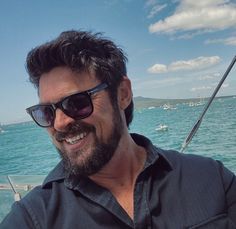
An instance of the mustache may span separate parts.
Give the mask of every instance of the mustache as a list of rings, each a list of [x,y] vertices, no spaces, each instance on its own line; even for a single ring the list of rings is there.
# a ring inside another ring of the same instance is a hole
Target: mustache
[[[80,133],[87,132],[85,133],[91,132],[95,132],[95,127],[93,125],[85,123],[82,121],[75,121],[74,123],[70,123],[63,132],[57,130],[54,136],[56,140],[60,142],[61,141],[65,140],[66,137],[72,136],[77,134]]]

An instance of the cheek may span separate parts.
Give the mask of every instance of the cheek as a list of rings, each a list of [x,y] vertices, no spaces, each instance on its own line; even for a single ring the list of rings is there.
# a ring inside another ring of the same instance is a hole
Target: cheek
[[[106,140],[108,136],[109,136],[113,129],[113,108],[111,104],[110,103],[99,104],[99,105],[95,103],[94,106],[94,111],[92,115],[91,116],[91,122],[95,125],[96,129],[96,134],[98,138],[102,138],[102,140]]]
[[[94,100],[93,103],[94,110],[92,116],[96,117],[98,120],[101,119],[106,119],[108,122],[111,116],[112,117],[113,112],[113,108],[111,103],[109,99],[107,98],[102,100],[103,99]]]
[[[56,145],[58,148],[59,144],[55,139],[54,136],[56,131],[52,128],[47,128],[47,130],[48,134],[52,141],[54,145]]]

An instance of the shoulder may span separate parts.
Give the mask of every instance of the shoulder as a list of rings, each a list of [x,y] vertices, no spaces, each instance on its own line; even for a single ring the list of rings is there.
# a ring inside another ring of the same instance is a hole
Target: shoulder
[[[11,210],[8,214],[4,219],[0,225],[0,228],[5,228],[14,229],[20,226],[20,228],[46,228],[45,221],[46,223],[48,218],[51,211],[53,215],[54,210],[57,209],[60,204],[60,199],[61,191],[64,186],[59,182],[54,182],[51,186],[47,188],[42,188],[42,186],[37,186],[27,194],[19,201],[14,202],[12,206]]]
[[[172,165],[173,173],[184,176],[185,178],[193,181],[197,179],[199,181],[203,182],[220,186],[223,186],[225,190],[230,186],[235,179],[235,174],[226,168],[221,161],[215,160],[211,158],[204,156],[192,154],[186,154],[171,150],[166,150],[158,149],[161,155],[163,155],[170,163]]]
[[[227,214],[227,217],[235,222],[236,216],[236,179],[235,174],[226,168],[221,162],[208,157],[190,154],[185,154],[170,150],[164,150],[158,149],[161,155],[167,159],[172,166],[172,170],[165,179],[173,193],[177,193],[179,199],[181,199],[181,208],[190,212],[190,219],[194,214],[195,220],[198,215],[202,221],[202,214],[205,213],[204,218],[220,215],[223,213]]]
[[[158,149],[159,153],[165,157],[171,164],[174,170],[175,169],[183,168],[194,169],[198,169],[200,168],[204,170],[207,169],[218,169],[222,164],[221,162],[213,159],[209,157],[193,154],[187,154],[181,153],[177,151],[173,150],[168,150]]]
[[[45,179],[42,184],[42,185],[37,186],[21,199],[20,204],[28,209],[30,209],[32,213],[37,212],[37,214],[41,214],[41,217],[46,213],[49,206],[51,207],[58,204],[57,203],[58,200],[67,190],[64,183],[65,179],[65,177],[62,164],[60,162],[49,174]],[[39,211],[40,208],[41,213]]]
[[[45,223],[49,216],[49,212],[53,211],[58,208],[58,204],[59,206],[62,201],[66,201],[61,197],[67,192],[68,192],[64,184],[63,172],[60,162],[46,178],[42,185],[38,186],[33,189],[20,200],[14,203],[10,212],[5,218],[0,226],[0,229],[3,224],[3,228],[17,228],[17,225],[21,225],[21,228],[45,228]]]
[[[39,187],[35,187],[35,188],[19,201],[14,202],[12,206],[11,210],[1,223],[0,228],[7,228],[12,229],[17,228],[20,224],[20,228],[43,228],[42,220],[41,219],[45,218],[44,210],[42,209],[45,209],[45,201],[42,201],[42,195],[41,188]]]
[[[42,209],[47,208],[48,204],[57,196],[64,192],[65,191],[65,187],[64,183],[65,177],[63,167],[61,161],[49,174],[45,179],[42,184],[42,185],[37,186],[26,195],[20,202],[23,206],[27,206],[27,208],[31,206],[35,206],[39,207],[40,205],[40,209]]]

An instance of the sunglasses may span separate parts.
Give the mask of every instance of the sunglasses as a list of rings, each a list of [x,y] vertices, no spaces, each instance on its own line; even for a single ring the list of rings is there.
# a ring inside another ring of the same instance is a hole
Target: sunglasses
[[[108,87],[109,86],[105,83],[101,83],[95,87],[86,91],[80,92],[69,96],[64,98],[60,101],[54,104],[40,104],[32,106],[26,109],[27,112],[32,118],[36,123],[38,125],[41,127],[51,127],[54,125],[54,121],[56,116],[56,109],[58,108],[62,110],[66,115],[76,120],[84,119],[85,118],[91,115],[93,111],[93,105],[92,101],[91,96],[92,95]]]

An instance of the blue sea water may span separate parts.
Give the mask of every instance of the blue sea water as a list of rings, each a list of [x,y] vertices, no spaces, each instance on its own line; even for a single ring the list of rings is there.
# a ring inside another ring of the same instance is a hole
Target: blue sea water
[[[41,175],[46,174],[57,164],[60,159],[45,130],[30,122],[17,124],[3,126],[4,132],[0,134],[0,175],[10,175],[14,174],[21,175],[32,175],[30,174]],[[236,172],[236,97],[226,98],[219,98],[215,99],[207,112],[197,133],[188,147],[185,152],[209,156],[222,161],[227,167]],[[205,105],[192,107],[187,104],[178,104],[175,109],[165,110],[161,108],[135,110],[133,123],[130,128],[130,132],[134,132],[143,134],[149,137],[159,147],[164,148],[180,150],[182,144]],[[157,131],[158,124],[164,124],[168,126],[168,131]]]
[[[57,164],[60,159],[45,130],[37,126],[31,122],[3,126],[4,132],[0,133],[0,184],[5,175],[45,175]],[[236,97],[228,97],[226,98],[216,98],[213,102],[205,116],[199,130],[184,153],[192,153],[207,156],[222,161],[226,167],[236,173]],[[165,110],[159,107],[157,108],[135,110],[133,123],[130,128],[130,132],[136,132],[147,136],[158,146],[165,149],[171,149],[180,150],[182,144],[194,124],[205,106],[190,106],[187,104],[179,104],[173,109]],[[0,220],[10,205],[5,203],[3,200],[9,198],[9,191],[8,194],[0,190]],[[168,129],[164,131],[160,131],[156,130],[160,124],[168,125]]]

